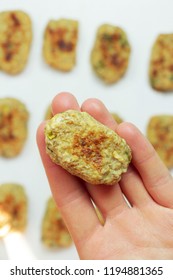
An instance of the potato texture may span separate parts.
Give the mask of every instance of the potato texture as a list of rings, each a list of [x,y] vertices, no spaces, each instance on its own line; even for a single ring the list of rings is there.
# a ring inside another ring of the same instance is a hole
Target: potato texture
[[[86,112],[80,112],[72,110],[68,110],[68,111],[55,115],[52,119],[47,122],[45,129],[45,139],[47,152],[52,160],[54,162],[62,167],[72,174],[81,178],[87,182],[93,184],[101,184],[112,185],[118,182],[121,178],[121,174],[127,170],[131,157],[131,151],[125,140],[121,138],[112,130],[97,121]]]

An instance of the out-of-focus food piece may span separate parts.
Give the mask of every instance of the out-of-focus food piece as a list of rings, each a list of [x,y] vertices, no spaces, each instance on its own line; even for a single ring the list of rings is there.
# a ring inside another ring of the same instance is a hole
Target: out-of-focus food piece
[[[127,171],[128,166],[131,159],[131,151],[125,140],[121,138],[112,130],[97,121],[86,112],[80,112],[72,110],[68,110],[68,111],[55,115],[51,120],[47,121],[45,128],[45,137],[47,152],[52,160],[54,162],[62,167],[72,174],[79,177],[92,184],[101,184],[112,185],[118,182],[121,178],[121,174]]]
[[[0,13],[0,69],[5,72],[9,74],[16,74],[22,71],[25,67],[28,59],[32,37],[32,26],[31,21],[28,15],[21,11],[7,11]]]
[[[50,20],[46,28],[44,36],[43,51],[43,55],[46,62],[48,64],[54,68],[63,71],[71,71],[74,66],[76,62],[76,49],[78,37],[78,23],[76,20],[66,19],[62,19],[58,20]]]
[[[9,214],[2,209],[1,208],[0,206],[0,238],[1,238],[7,235],[11,229],[11,218]]]
[[[149,140],[167,167],[169,168],[173,167],[173,115],[157,115],[150,118],[147,128],[147,136]]]
[[[27,125],[29,114],[24,104],[18,100],[13,98],[0,98],[0,156],[7,157],[9,157],[8,158],[17,156],[22,150],[27,137]]]
[[[115,113],[111,113],[111,114],[117,123],[120,124],[122,121],[123,123],[123,120],[119,115]]]
[[[25,229],[27,221],[27,198],[24,189],[21,185],[9,183],[8,184],[4,184],[0,185],[0,207],[1,225],[0,223],[1,228],[9,225],[9,230],[14,231],[22,231]]]
[[[109,84],[116,82],[124,75],[128,67],[130,54],[131,50],[126,34],[121,28],[108,24],[104,24],[99,27],[96,35],[96,39],[91,53],[91,63],[96,74],[104,81]]]
[[[104,219],[101,212],[100,211],[97,206],[95,206],[95,210],[98,218],[101,224],[104,225],[105,223]]]
[[[50,120],[53,116],[51,108],[51,106],[48,106],[48,107],[45,114],[45,118],[43,119],[47,120]]]
[[[165,92],[173,90],[173,34],[162,34],[157,37],[152,49],[150,62],[149,71],[150,85],[156,90]]]
[[[72,240],[67,228],[53,198],[52,197],[48,200],[45,213],[42,224],[42,240],[45,245],[49,247],[68,247],[72,244]]]

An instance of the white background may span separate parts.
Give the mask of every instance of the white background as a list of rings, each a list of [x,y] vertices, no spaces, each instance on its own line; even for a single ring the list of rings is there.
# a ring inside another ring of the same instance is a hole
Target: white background
[[[40,240],[41,221],[45,210],[46,201],[50,195],[48,184],[40,159],[36,145],[35,136],[37,127],[43,119],[47,107],[57,92],[64,91],[70,91],[76,96],[80,104],[89,97],[95,97],[101,99],[111,112],[117,112],[124,120],[132,122],[138,126],[145,135],[148,120],[153,115],[163,113],[173,114],[173,93],[158,93],[151,88],[148,81],[148,67],[151,48],[156,37],[160,33],[173,33],[173,18],[172,14],[173,6],[173,0],[93,0],[48,0],[0,0],[0,11],[16,9],[21,9],[30,15],[33,25],[33,41],[28,63],[23,73],[14,77],[0,72],[0,97],[13,97],[18,98],[25,103],[30,113],[29,128],[29,136],[23,152],[15,159],[0,159],[0,183],[11,182],[19,183],[25,186],[29,201],[29,216],[27,229],[23,236],[23,241],[32,253],[34,259],[78,259],[75,247],[63,250],[56,250],[46,249]],[[90,52],[93,45],[97,28],[104,23],[109,23],[122,27],[127,33],[132,50],[128,71],[122,80],[113,85],[106,85],[94,74],[90,65]],[[62,73],[54,70],[44,63],[42,55],[43,30],[50,19],[58,19],[62,17],[79,20],[79,39],[77,51],[77,65],[71,73]],[[7,244],[0,240],[0,259],[17,258],[17,250],[15,254],[7,252]],[[28,256],[25,253],[24,259]]]

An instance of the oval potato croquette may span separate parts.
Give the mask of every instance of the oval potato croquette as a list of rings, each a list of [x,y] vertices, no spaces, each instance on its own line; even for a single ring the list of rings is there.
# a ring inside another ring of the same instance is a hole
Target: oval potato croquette
[[[152,87],[156,90],[165,92],[172,91],[173,89],[173,34],[162,34],[157,37],[152,49],[150,61],[149,72],[150,83]]]
[[[17,156],[22,150],[26,140],[27,136],[27,125],[29,114],[24,104],[18,100],[13,98],[0,98],[0,156],[6,157],[8,158]]]
[[[116,82],[124,75],[126,71],[128,66],[131,49],[125,32],[120,28],[112,25],[106,24],[102,24],[104,25],[100,26],[97,32],[96,38],[91,54],[91,63],[96,74],[104,81],[109,84]]]
[[[32,37],[32,26],[31,21],[28,15],[21,11],[7,11],[0,13],[0,69],[5,72],[9,74],[16,74],[21,72],[25,67],[28,59]]]
[[[157,115],[150,118],[147,128],[147,136],[149,140],[157,152],[160,157],[168,168],[169,168],[173,167],[173,115]]]
[[[9,229],[12,231],[22,231],[25,229],[27,221],[27,199],[24,188],[21,185],[17,184],[7,183],[9,184],[4,184],[0,185],[0,214],[4,216],[5,219],[7,215],[8,217],[9,215]],[[2,217],[1,215],[1,219],[2,221]]]
[[[45,214],[42,223],[42,240],[45,245],[49,247],[68,247],[72,244],[72,240],[68,230],[66,226],[58,208],[57,207],[55,202],[53,198],[51,197],[47,202]]]
[[[43,56],[45,60],[45,62],[54,68],[63,71],[71,71],[74,66],[76,62],[76,48],[78,37],[78,22],[74,20],[66,19],[61,19],[57,20],[50,20],[45,30],[44,36],[43,51]]]
[[[131,160],[131,151],[125,140],[121,138],[112,130],[97,121],[86,112],[80,112],[72,110],[69,110],[65,112],[55,115],[52,119],[48,121],[45,127],[45,137],[47,152],[52,160],[52,161],[61,166],[72,174],[75,175],[92,184],[102,184],[111,185],[117,183],[121,178],[121,174],[126,171]]]

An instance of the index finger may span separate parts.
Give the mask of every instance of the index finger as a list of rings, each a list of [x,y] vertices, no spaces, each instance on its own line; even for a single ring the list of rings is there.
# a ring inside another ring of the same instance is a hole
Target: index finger
[[[92,203],[89,195],[81,180],[73,176],[65,170],[51,161],[49,157],[46,153],[46,149],[44,137],[44,123],[40,125],[40,126],[37,132],[37,141],[40,152],[41,157],[48,179],[54,198],[61,212],[74,241],[78,243],[85,238],[100,225],[97,217]],[[76,101],[75,103],[75,98],[70,94],[67,93],[63,94],[63,93],[55,97],[54,102],[57,102],[57,110],[53,112],[56,113],[71,109],[80,110]],[[64,104],[64,98],[69,100]],[[63,105],[68,103],[68,106]]]

